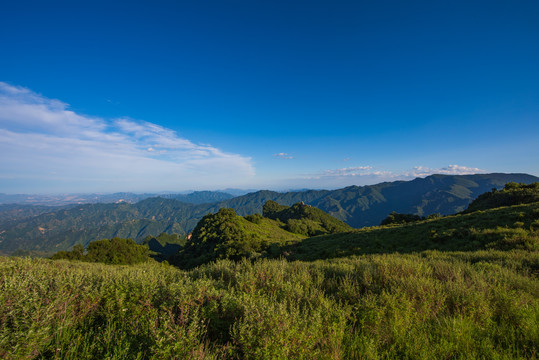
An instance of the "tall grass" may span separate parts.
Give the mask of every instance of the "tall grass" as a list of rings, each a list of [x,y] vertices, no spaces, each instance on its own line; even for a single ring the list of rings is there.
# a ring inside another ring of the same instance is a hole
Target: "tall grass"
[[[280,260],[264,260],[236,262],[223,260],[187,271],[156,263],[127,266],[119,266],[50,260],[0,257],[0,358],[11,359],[366,359],[393,358],[426,359],[491,359],[536,358],[539,341],[539,257],[537,252],[526,250],[501,251],[492,249],[472,252],[447,252],[429,251],[413,254],[370,255],[305,263]]]

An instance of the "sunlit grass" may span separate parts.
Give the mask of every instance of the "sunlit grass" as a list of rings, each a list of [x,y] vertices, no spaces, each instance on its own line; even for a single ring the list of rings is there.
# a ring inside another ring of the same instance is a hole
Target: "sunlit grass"
[[[129,266],[119,266],[39,259],[0,257],[0,357],[8,359],[34,358],[55,359],[314,359],[347,359],[408,358],[412,359],[535,358],[539,342],[539,284],[538,279],[539,257],[537,252],[521,249],[507,251],[491,250],[452,252],[427,251],[413,254],[369,255],[305,263],[280,260],[265,260],[234,262],[225,260],[199,267],[188,272],[155,262]]]

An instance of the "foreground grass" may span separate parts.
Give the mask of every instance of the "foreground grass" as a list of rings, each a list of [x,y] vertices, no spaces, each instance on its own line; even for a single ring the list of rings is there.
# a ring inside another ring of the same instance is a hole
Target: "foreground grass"
[[[471,252],[447,252],[429,251],[416,254],[372,255],[304,263],[279,260],[262,260],[236,263],[226,260],[184,271],[163,264],[151,263],[129,266],[118,266],[51,260],[0,257],[0,358],[11,359],[364,359],[391,358],[430,359],[497,359],[536,358],[539,341],[539,253],[527,250],[484,250]]]

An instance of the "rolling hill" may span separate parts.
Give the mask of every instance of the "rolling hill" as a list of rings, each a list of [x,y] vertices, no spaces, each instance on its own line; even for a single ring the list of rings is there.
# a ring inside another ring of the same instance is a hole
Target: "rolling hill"
[[[132,238],[140,242],[149,235],[156,236],[164,232],[184,235],[190,232],[204,215],[217,212],[221,208],[232,208],[241,216],[262,212],[263,205],[270,200],[289,206],[301,202],[320,209],[355,228],[377,225],[391,212],[418,214],[422,216],[437,213],[444,215],[453,214],[464,210],[474,198],[494,188],[502,188],[507,182],[528,183],[539,181],[537,177],[525,174],[480,174],[476,175],[434,175],[409,181],[388,182],[370,186],[352,186],[336,190],[313,190],[282,193],[264,190],[213,203],[196,204],[183,202],[176,199],[150,198],[134,204],[125,203],[111,204],[86,204],[57,209],[40,208],[35,210],[25,207],[13,218],[14,208],[3,214],[11,214],[8,220],[0,214],[0,252],[13,253],[18,250],[52,252],[69,249],[76,243],[85,245],[96,239],[117,237]]]

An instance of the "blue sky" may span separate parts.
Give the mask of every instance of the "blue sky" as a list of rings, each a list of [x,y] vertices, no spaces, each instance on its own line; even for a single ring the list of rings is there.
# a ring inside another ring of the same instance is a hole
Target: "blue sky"
[[[0,193],[112,192],[117,191],[174,191],[234,188],[261,189],[332,188],[414,178],[435,173],[462,174],[486,172],[521,172],[539,174],[539,1],[302,1],[22,1],[0,3]]]

